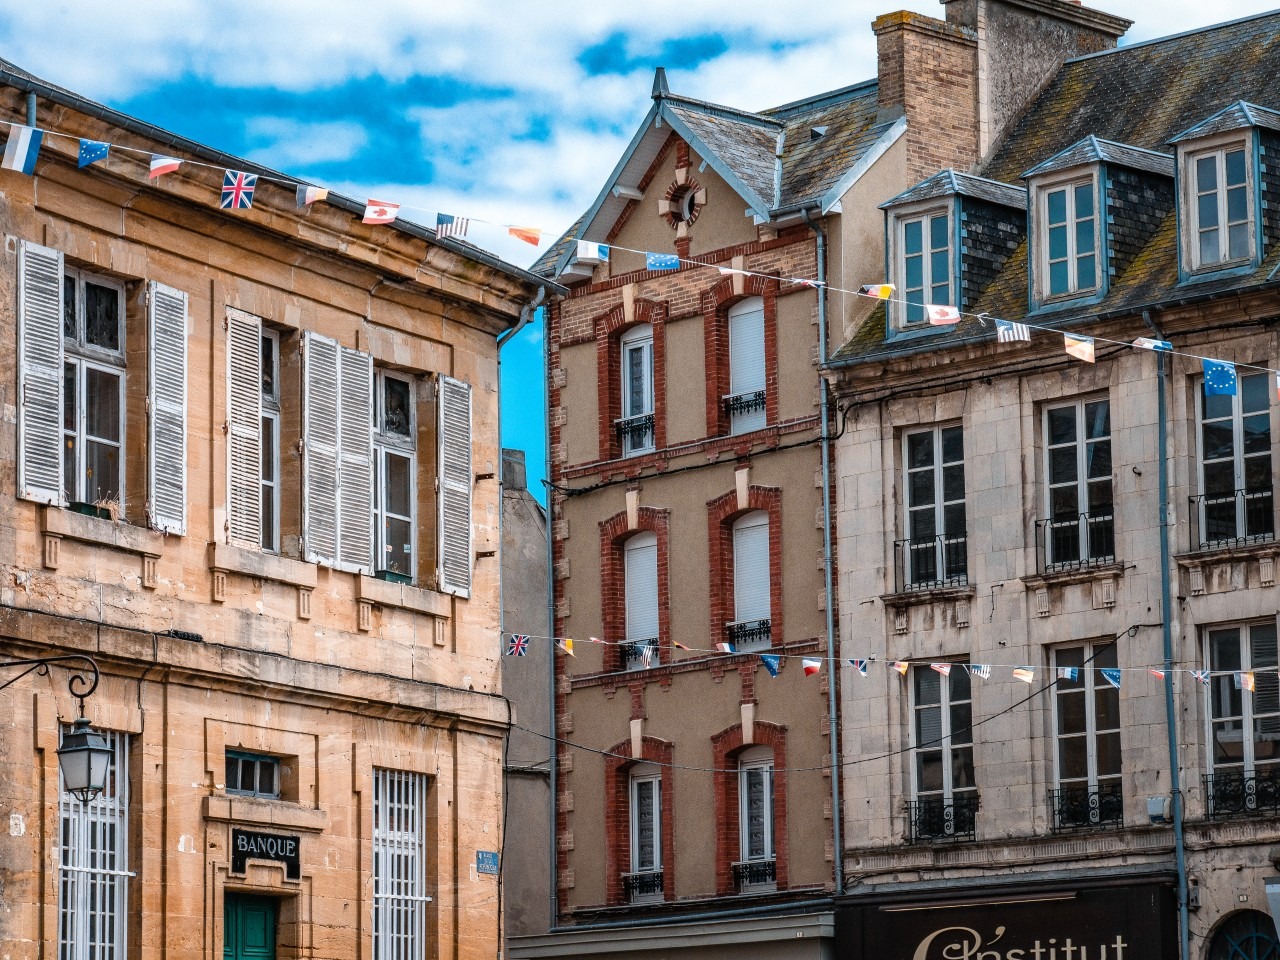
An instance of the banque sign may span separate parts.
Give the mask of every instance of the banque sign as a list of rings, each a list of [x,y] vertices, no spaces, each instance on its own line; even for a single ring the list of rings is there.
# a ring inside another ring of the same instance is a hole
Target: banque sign
[[[287,879],[300,880],[300,840],[298,836],[272,834],[236,829],[232,829],[231,873],[244,874],[248,859],[276,861],[284,864]]]

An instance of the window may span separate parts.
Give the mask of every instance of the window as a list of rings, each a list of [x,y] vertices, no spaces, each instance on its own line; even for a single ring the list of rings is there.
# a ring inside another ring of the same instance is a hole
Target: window
[[[1253,247],[1245,145],[1238,144],[1190,155],[1186,167],[1190,205],[1189,217],[1191,261],[1194,269],[1209,268],[1247,260],[1253,255]]]
[[[661,900],[663,896],[662,805],[660,772],[651,764],[640,764],[631,771],[629,789],[630,873],[624,879],[624,886],[630,902]]]
[[[754,297],[740,301],[728,310],[729,368],[729,395],[723,399],[730,422],[730,433],[735,435],[759,429],[766,425],[764,322],[764,302],[762,298]]]
[[[63,278],[63,458],[63,498],[68,502],[121,508],[124,478],[125,368],[124,317],[124,289],[119,283],[69,268]]]
[[[86,804],[59,788],[59,899],[58,910],[59,960],[94,960],[125,957],[128,919],[127,888],[131,875],[128,862],[129,756],[127,737],[118,732],[101,731],[113,752],[105,791]]]
[[[373,776],[373,953],[375,960],[417,960],[426,955],[426,910],[432,899],[427,893],[427,779],[424,774],[375,768]]]
[[[376,382],[376,418],[374,442],[375,472],[374,518],[377,537],[375,545],[375,570],[408,581],[414,576],[414,545],[416,536],[414,482],[416,471],[416,443],[414,386],[409,377],[378,370]]]
[[[225,790],[231,794],[272,799],[278,799],[280,795],[280,763],[278,758],[228,750],[225,757]]]
[[[653,333],[650,324],[639,324],[627,330],[621,339],[622,401],[621,418],[616,424],[623,455],[627,456],[654,450],[654,408]]]
[[[1057,680],[1055,688],[1056,756],[1057,789],[1053,796],[1055,829],[1107,824],[1121,825],[1123,818],[1119,691],[1100,671],[1117,669],[1116,644],[1087,644],[1058,649],[1054,654]]]
[[[1275,532],[1271,454],[1270,400],[1268,390],[1268,374],[1238,375],[1236,395],[1205,394],[1203,381],[1197,394],[1200,423],[1200,496],[1193,501],[1193,515],[1200,526],[1193,536],[1201,549],[1272,540]]]
[[[765,746],[745,750],[739,757],[738,788],[739,812],[739,861],[734,864],[735,882],[740,891],[763,888],[772,889],[775,882],[774,811],[774,767],[772,751]]]
[[[1048,570],[1064,569],[1113,561],[1115,551],[1115,539],[1109,411],[1109,400],[1095,399],[1047,408],[1044,414],[1046,497],[1047,519],[1040,523],[1044,567]]]
[[[903,320],[903,326],[917,325],[927,320],[924,304],[946,305],[952,303],[950,273],[950,241],[949,216],[944,210],[915,217],[901,219],[897,222],[899,258],[899,271],[898,286],[905,301]]]
[[[964,666],[944,665],[945,676],[932,665],[913,666],[913,739],[915,800],[911,805],[911,839],[972,837],[978,800],[974,774],[970,677]]]
[[[904,438],[906,525],[907,540],[898,543],[899,588],[916,589],[965,584],[967,580],[967,545],[963,435],[959,425],[908,433]]]
[[[1277,629],[1275,619],[1251,623],[1210,628],[1206,633],[1206,658],[1209,668],[1209,712],[1210,776],[1206,791],[1210,817],[1266,811],[1280,813],[1280,681],[1277,676]]]
[[[1276,935],[1276,925],[1270,914],[1254,910],[1241,910],[1230,915],[1213,934],[1206,956],[1208,960],[1273,960],[1280,955],[1280,942]]]
[[[279,338],[276,333],[263,330],[260,337],[261,373],[261,453],[260,460],[261,514],[261,545],[263,550],[274,552],[279,550],[280,485],[279,481],[280,465],[279,447],[281,411],[280,400]]]
[[[732,526],[733,560],[734,621],[727,625],[727,637],[739,650],[770,646],[771,640],[771,585],[769,547],[770,531],[768,514],[763,511],[753,511],[737,519]]]
[[[1098,287],[1098,238],[1094,180],[1090,178],[1081,182],[1045,188],[1040,192],[1041,204],[1038,214],[1044,225],[1037,238],[1042,254],[1040,261],[1040,285],[1042,297],[1053,298],[1091,291]]]
[[[656,656],[659,632],[657,538],[655,533],[643,532],[629,538],[623,546],[625,593],[625,632],[626,646],[622,649],[627,670],[648,667]]]

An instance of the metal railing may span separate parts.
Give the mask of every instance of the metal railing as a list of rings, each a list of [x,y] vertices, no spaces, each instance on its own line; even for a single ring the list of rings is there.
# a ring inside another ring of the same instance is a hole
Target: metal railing
[[[619,443],[622,447],[625,454],[654,448],[655,438],[654,430],[655,420],[654,413],[647,414],[616,420],[614,426]]]
[[[1234,771],[1204,775],[1204,785],[1206,800],[1206,814],[1209,820],[1265,814],[1274,815],[1280,812],[1280,770],[1269,770],[1261,773],[1249,774]]]
[[[759,620],[741,621],[726,623],[725,628],[726,639],[738,650],[760,646],[767,646],[771,644],[771,619],[760,619]]]
[[[1269,489],[1253,490],[1240,489],[1226,494],[1205,494],[1189,498],[1191,525],[1191,550],[1210,550],[1275,540],[1275,516],[1273,491]]]
[[[622,874],[624,893],[630,903],[660,901],[664,898],[664,875],[662,870]]]
[[[651,638],[627,641],[622,646],[624,669],[631,670],[645,669],[657,661],[658,638]]]
[[[975,837],[976,814],[979,808],[980,799],[977,793],[968,793],[951,798],[933,797],[908,802],[909,832],[909,843],[936,841],[971,840]]]
[[[1053,816],[1051,829],[1056,832],[1081,828],[1111,826],[1116,828],[1123,826],[1123,796],[1121,783],[1116,782],[1093,785],[1083,784],[1063,786],[1049,793]]]
[[[1108,513],[1103,515],[1081,514],[1077,516],[1037,520],[1036,539],[1041,572],[1049,572],[1079,569],[1115,562],[1115,529],[1114,514]]]
[[[894,542],[895,568],[895,592],[936,589],[948,587],[966,586],[968,582],[967,565],[967,536],[963,533],[956,535],[941,535],[931,538],[899,540]]]
[[[775,887],[776,882],[776,860],[771,859],[733,863],[732,867],[736,888],[740,893],[746,890]]]
[[[723,397],[722,401],[726,415],[732,417],[736,415],[744,415],[765,410],[766,404],[766,395],[764,390],[757,390]]]

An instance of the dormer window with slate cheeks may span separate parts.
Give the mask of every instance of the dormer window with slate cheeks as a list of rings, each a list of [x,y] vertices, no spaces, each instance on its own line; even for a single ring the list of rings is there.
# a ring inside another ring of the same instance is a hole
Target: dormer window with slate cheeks
[[[899,275],[896,284],[905,303],[898,304],[902,311],[900,320],[903,327],[927,324],[925,304],[953,305],[951,274],[952,256],[951,249],[950,210],[950,205],[916,214],[898,217],[896,230],[899,255]]]
[[[1099,286],[1099,224],[1096,175],[1092,170],[1083,175],[1037,188],[1034,216],[1036,231],[1034,242],[1038,255],[1036,276],[1039,282],[1039,296],[1042,301],[1072,297],[1095,292]]]

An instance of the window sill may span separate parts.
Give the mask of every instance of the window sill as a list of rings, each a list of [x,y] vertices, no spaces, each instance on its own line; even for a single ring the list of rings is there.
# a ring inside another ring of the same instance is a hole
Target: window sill
[[[950,587],[924,588],[880,595],[880,599],[887,607],[894,608],[909,607],[931,603],[967,599],[976,596],[976,588],[971,585]]]
[[[450,614],[450,597],[445,594],[423,588],[381,580],[365,575],[357,575],[356,600],[380,606],[398,608],[446,619]]]
[[[239,823],[317,833],[325,831],[330,826],[327,811],[303,807],[288,801],[220,794],[205,797],[203,814],[206,820],[213,821]]]
[[[1200,548],[1176,554],[1175,559],[1180,567],[1188,567],[1228,560],[1239,560],[1280,556],[1280,541],[1269,539],[1251,543],[1231,544],[1220,547]]]
[[[307,589],[314,589],[317,581],[316,565],[306,562],[220,543],[211,543],[209,547],[209,569],[216,572],[227,572]]]
[[[1068,585],[1122,577],[1126,566],[1118,560],[1089,566],[1073,567],[1068,569],[1052,570],[1020,578],[1029,589],[1064,586]]]
[[[41,511],[41,525],[43,537],[43,567],[55,571],[60,565],[61,540],[67,539],[113,549],[141,557],[142,565],[139,581],[144,588],[153,589],[157,587],[157,562],[162,553],[166,535],[158,531],[125,523],[84,515],[53,506],[42,506]]]
[[[1246,261],[1237,261],[1205,267],[1195,267],[1185,272],[1179,281],[1182,286],[1247,275],[1254,272],[1257,268],[1256,262],[1252,258]]]

